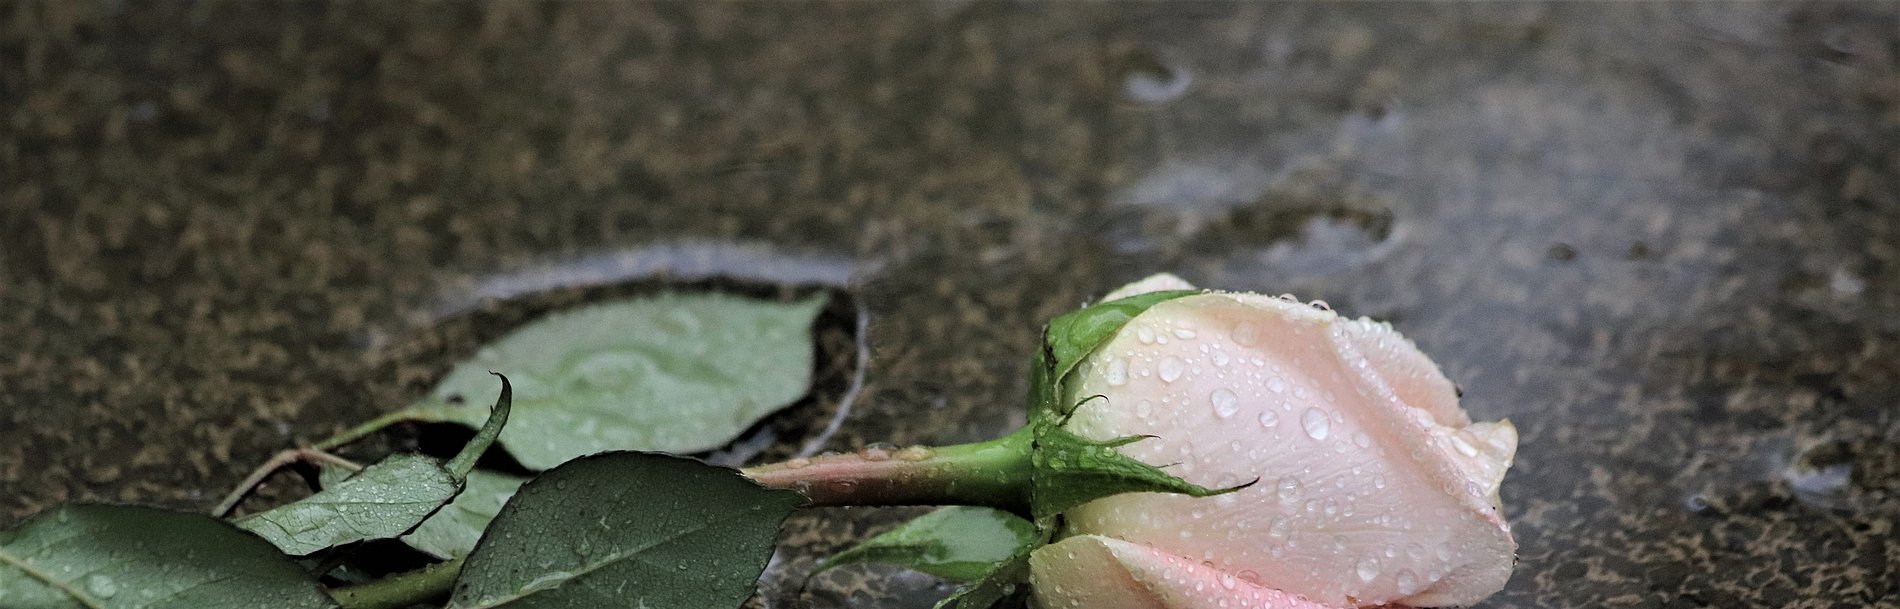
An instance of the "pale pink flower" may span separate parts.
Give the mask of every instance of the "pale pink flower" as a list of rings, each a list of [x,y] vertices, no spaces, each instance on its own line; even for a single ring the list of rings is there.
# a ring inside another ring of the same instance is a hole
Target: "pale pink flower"
[[[1031,559],[1036,596],[1048,609],[1363,606],[1393,603],[1428,607],[1472,604],[1502,589],[1513,568],[1515,543],[1499,508],[1498,487],[1515,453],[1516,431],[1508,422],[1472,424],[1459,404],[1456,389],[1430,360],[1386,323],[1345,319],[1322,307],[1256,294],[1212,292],[1161,302],[1139,316],[1082,363],[1072,384],[1073,397],[1106,396],[1082,406],[1068,426],[1082,435],[1102,440],[1136,434],[1156,436],[1119,449],[1195,483],[1220,488],[1260,479],[1248,489],[1212,498],[1146,493],[1109,496],[1067,512],[1069,538],[1038,550]],[[1191,287],[1171,275],[1158,275],[1111,293],[1111,299],[1150,291]]]

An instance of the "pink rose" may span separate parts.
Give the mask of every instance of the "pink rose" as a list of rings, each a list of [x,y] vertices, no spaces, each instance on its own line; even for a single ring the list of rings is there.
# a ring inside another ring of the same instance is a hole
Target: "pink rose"
[[[1509,422],[1472,423],[1458,403],[1457,391],[1432,362],[1387,324],[1345,319],[1325,308],[1258,294],[1209,292],[1161,302],[1138,316],[1084,361],[1073,380],[1074,397],[1105,396],[1079,408],[1068,428],[1097,440],[1139,434],[1156,436],[1118,449],[1152,465],[1179,463],[1167,471],[1199,485],[1224,488],[1259,478],[1250,488],[1208,499],[1153,493],[1120,494],[1068,511],[1066,539],[1035,551],[1031,561],[1035,595],[1048,609],[1308,607],[1345,607],[1397,603],[1418,606],[1469,605],[1500,590],[1513,570],[1515,543],[1499,508],[1498,487],[1515,453],[1516,432]],[[1107,298],[1192,287],[1172,275],[1157,275],[1118,290]]]

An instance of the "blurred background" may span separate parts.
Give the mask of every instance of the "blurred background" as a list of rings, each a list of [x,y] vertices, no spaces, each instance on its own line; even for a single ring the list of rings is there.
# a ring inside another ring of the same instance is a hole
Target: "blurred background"
[[[715,285],[767,294],[826,288],[838,296],[820,346],[866,379],[847,405],[837,371],[792,416],[819,421],[843,410],[842,426],[785,424],[773,446],[953,443],[990,438],[1022,423],[1027,361],[1042,321],[1126,281],[1167,270],[1205,286],[1322,298],[1344,313],[1391,320],[1461,383],[1474,419],[1511,418],[1524,440],[1502,496],[1522,547],[1516,578],[1484,607],[1900,607],[1900,73],[1900,6],[1892,3],[1584,4],[932,4],[103,2],[0,2],[0,525],[61,501],[129,501],[200,510],[270,453],[409,403],[479,343],[536,314],[620,290]],[[803,583],[814,561],[915,511],[839,509],[795,516],[755,604],[770,607],[922,607],[949,590],[928,577],[880,567],[842,569]]]

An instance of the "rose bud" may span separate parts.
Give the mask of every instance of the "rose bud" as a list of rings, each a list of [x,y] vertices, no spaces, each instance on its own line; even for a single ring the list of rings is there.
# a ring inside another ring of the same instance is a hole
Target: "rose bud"
[[[1457,391],[1433,362],[1387,324],[1342,318],[1324,306],[1257,294],[1211,292],[1159,302],[1137,316],[1079,364],[1069,398],[1080,405],[1065,428],[1093,440],[1152,435],[1116,450],[1212,489],[1259,480],[1259,484],[1209,499],[1157,493],[1129,493],[1098,499],[1065,512],[1067,539],[1037,550],[1030,560],[1035,596],[1048,609],[1136,607],[1349,607],[1393,603],[1424,607],[1469,605],[1500,590],[1513,570],[1515,543],[1500,511],[1498,488],[1515,452],[1516,432],[1509,422],[1472,423],[1459,405]],[[1112,293],[1109,299],[1191,286],[1170,275],[1157,275]]]

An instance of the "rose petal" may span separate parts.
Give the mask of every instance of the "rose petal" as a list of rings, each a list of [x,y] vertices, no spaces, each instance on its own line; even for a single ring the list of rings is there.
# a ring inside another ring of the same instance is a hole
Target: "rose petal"
[[[1228,486],[1259,478],[1259,485],[1208,500],[1157,494],[1121,494],[1070,511],[1071,529],[1149,545],[1177,555],[1205,558],[1221,570],[1257,572],[1263,584],[1330,604],[1373,604],[1396,601],[1425,606],[1473,603],[1498,590],[1509,577],[1515,545],[1492,497],[1515,440],[1496,425],[1477,429],[1444,425],[1436,411],[1457,407],[1455,394],[1436,407],[1411,405],[1400,396],[1421,392],[1450,392],[1449,384],[1406,383],[1402,392],[1382,375],[1418,371],[1411,343],[1387,339],[1386,352],[1368,356],[1358,345],[1379,343],[1378,333],[1305,305],[1252,294],[1203,294],[1157,304],[1118,333],[1080,368],[1075,395],[1108,395],[1111,403],[1082,407],[1070,427],[1097,440],[1142,433],[1160,437],[1122,447],[1123,452],[1152,464],[1180,463],[1169,471],[1201,485]],[[1464,456],[1456,442],[1477,439],[1488,448]]]
[[[1470,424],[1470,420],[1459,405],[1456,386],[1445,377],[1439,367],[1420,351],[1413,342],[1396,332],[1390,324],[1362,318],[1337,324],[1339,338],[1350,343],[1394,390],[1402,401],[1411,406],[1425,410],[1441,425],[1462,426]]]
[[[1175,275],[1168,273],[1158,273],[1142,279],[1125,285],[1104,296],[1103,301],[1111,301],[1147,293],[1162,291],[1195,289],[1193,285]]]
[[[1072,537],[1036,550],[1030,560],[1036,603],[1045,609],[1327,609],[1321,605],[1291,594],[1257,585],[1238,575],[1217,570],[1193,560],[1129,542],[1093,535]]]

